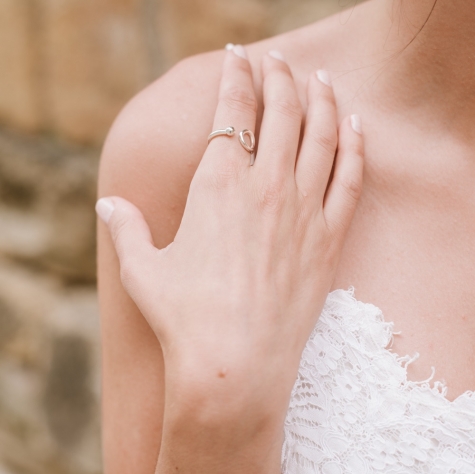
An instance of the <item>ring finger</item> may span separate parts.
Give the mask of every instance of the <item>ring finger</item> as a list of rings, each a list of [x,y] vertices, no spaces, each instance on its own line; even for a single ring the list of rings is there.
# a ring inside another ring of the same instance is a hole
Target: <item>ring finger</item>
[[[250,164],[250,153],[239,143],[239,136],[240,132],[247,129],[254,132],[256,122],[257,104],[254,88],[251,68],[244,47],[239,45],[235,46],[230,45],[225,57],[219,95],[219,100],[213,124],[213,131],[222,130],[233,127],[234,131],[232,134],[215,136],[210,142],[202,161],[203,165],[220,166],[234,166],[238,169],[245,169]]]

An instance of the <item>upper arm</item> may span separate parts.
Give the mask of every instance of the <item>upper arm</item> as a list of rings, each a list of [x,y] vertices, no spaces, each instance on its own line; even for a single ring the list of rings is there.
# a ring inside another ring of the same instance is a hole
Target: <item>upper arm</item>
[[[211,127],[216,106],[221,69],[221,52],[186,59],[133,99],[120,114],[111,130],[105,145],[100,167],[99,196],[118,195],[134,203],[143,213],[151,229],[155,244],[159,249],[172,242],[180,224],[186,202],[189,185],[206,147],[206,139]],[[105,226],[99,222],[98,239],[98,270],[103,349],[103,444],[105,473],[119,473],[150,474],[154,472],[160,444],[164,398],[163,375],[163,361],[159,343],[135,305],[125,292],[120,282],[118,261]]]

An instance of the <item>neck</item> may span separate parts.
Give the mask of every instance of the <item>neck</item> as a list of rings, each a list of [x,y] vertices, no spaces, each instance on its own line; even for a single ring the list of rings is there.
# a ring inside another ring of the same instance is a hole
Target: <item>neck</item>
[[[374,80],[368,81],[371,85],[371,92],[379,102],[397,112],[429,115],[432,119],[473,139],[475,135],[473,124],[475,120],[475,9],[471,0],[374,0],[362,6],[352,22],[356,27],[356,20],[365,33],[362,47],[366,48],[370,45],[374,54],[366,62],[376,64],[367,68]]]

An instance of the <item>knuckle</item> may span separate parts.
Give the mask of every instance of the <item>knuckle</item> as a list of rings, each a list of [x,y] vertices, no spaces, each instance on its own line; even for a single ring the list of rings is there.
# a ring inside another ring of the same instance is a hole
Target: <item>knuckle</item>
[[[340,186],[346,194],[349,197],[351,201],[357,201],[361,195],[362,189],[362,181],[355,176],[346,176],[341,178],[340,179]]]
[[[293,119],[297,118],[302,119],[302,106],[297,98],[289,97],[274,97],[269,99],[268,105],[277,112],[289,117]]]
[[[351,144],[349,149],[350,153],[359,157],[363,157],[364,153],[364,149],[363,142],[361,139],[355,141]]]
[[[119,261],[120,272],[119,276],[123,286],[129,293],[135,287],[135,283],[139,278],[141,266],[140,256],[134,249],[135,243],[133,240],[131,232],[135,224],[133,220],[122,215],[114,224],[114,228],[113,239]]]
[[[345,230],[344,220],[341,215],[333,216],[331,219],[326,219],[326,226],[328,233],[326,241],[327,243],[326,250],[329,260],[336,254],[340,246],[341,236],[344,234]]]
[[[274,179],[267,182],[259,188],[257,197],[258,207],[261,211],[275,213],[279,213],[282,209],[284,205],[286,197],[285,187],[282,181]]]
[[[120,257],[122,257],[123,252],[124,248],[124,240],[126,237],[130,224],[128,219],[123,216],[119,216],[121,217],[117,217],[114,223],[112,236],[115,247]]]
[[[226,159],[229,157],[223,157],[223,159],[213,166],[208,167],[208,169],[201,174],[201,182],[203,183],[204,187],[216,191],[220,191],[236,185],[239,181],[240,172],[238,163],[232,159]]]
[[[221,99],[226,105],[228,107],[234,110],[243,111],[248,111],[257,112],[258,104],[254,92],[244,87],[239,86],[235,85],[226,89],[223,93]]]
[[[333,130],[328,130],[310,128],[310,136],[313,142],[324,152],[330,154],[334,154],[336,150],[337,140],[336,132]]]
[[[128,255],[126,255],[121,259],[120,264],[120,279],[124,288],[130,290],[133,286],[136,279],[136,263],[134,258]]]
[[[317,109],[330,110],[333,108],[336,108],[336,102],[334,93],[331,87],[324,87],[320,92],[315,98],[315,105]]]

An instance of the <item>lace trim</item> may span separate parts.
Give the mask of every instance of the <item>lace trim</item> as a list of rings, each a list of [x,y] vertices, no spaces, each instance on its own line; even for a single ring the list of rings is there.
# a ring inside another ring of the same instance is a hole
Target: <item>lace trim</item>
[[[382,311],[374,305],[356,301],[353,288],[347,291],[337,290],[329,294],[321,315],[303,352],[297,379],[293,389],[285,424],[285,438],[282,455],[282,472],[290,474],[392,473],[475,474],[475,393],[469,390],[450,402],[446,397],[448,389],[442,381],[433,382],[435,369],[429,379],[417,382],[408,380],[407,368],[418,356],[399,356],[390,350],[394,335],[393,323],[385,322]]]

